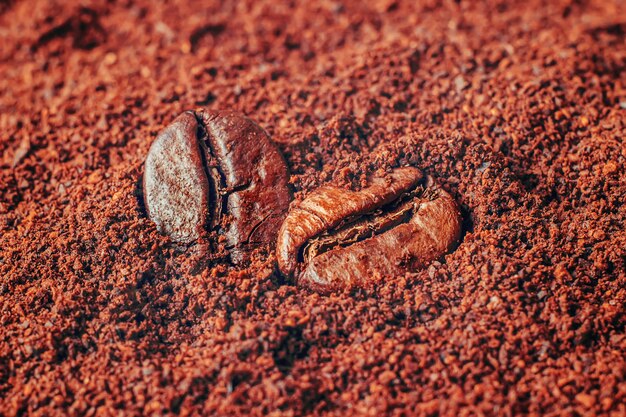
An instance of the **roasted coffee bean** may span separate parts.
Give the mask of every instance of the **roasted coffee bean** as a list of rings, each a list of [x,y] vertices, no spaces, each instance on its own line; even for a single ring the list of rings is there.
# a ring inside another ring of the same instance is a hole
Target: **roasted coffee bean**
[[[359,191],[353,191],[328,186],[318,189],[289,212],[279,232],[277,242],[277,257],[280,270],[285,274],[296,278],[299,283],[322,292],[327,292],[334,289],[366,286],[375,277],[395,275],[419,268],[449,252],[460,238],[461,220],[458,206],[449,194],[432,184],[432,180],[423,178],[419,170],[409,167],[395,169],[387,178],[374,177],[369,186]]]
[[[161,132],[151,147],[146,160],[143,182],[144,200],[148,215],[156,224],[159,231],[171,237],[174,241],[187,244],[197,240],[207,228],[217,230],[224,235],[233,262],[239,262],[249,250],[259,245],[273,243],[290,201],[287,167],[282,156],[263,129],[246,117],[235,112],[198,110],[183,113]],[[227,226],[223,224],[224,216],[228,216]]]

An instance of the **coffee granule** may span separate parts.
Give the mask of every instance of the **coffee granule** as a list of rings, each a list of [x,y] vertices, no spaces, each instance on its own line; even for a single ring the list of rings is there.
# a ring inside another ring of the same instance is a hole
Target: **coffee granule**
[[[625,138],[626,104],[626,4],[620,1],[411,1],[407,0],[274,2],[270,0],[208,3],[88,0],[84,2],[20,0],[0,4],[0,415],[565,415],[626,415],[626,209]],[[139,182],[148,149],[160,130],[184,110],[199,107],[240,111],[264,127],[286,157],[296,202],[324,184],[359,190],[370,176],[410,164],[432,178],[457,200],[463,213],[463,238],[456,250],[418,272],[383,279],[376,288],[322,295],[302,289],[276,272],[272,245],[259,247],[246,264],[233,266],[222,252],[203,257],[205,241],[186,251],[158,232],[142,208]]]

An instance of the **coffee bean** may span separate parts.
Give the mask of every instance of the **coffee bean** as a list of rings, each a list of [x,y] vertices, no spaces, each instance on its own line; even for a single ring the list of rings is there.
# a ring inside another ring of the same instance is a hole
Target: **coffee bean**
[[[259,245],[273,243],[290,201],[287,167],[282,156],[263,129],[241,114],[224,111],[197,110],[184,112],[158,135],[147,156],[143,181],[144,200],[148,215],[156,224],[159,231],[169,236],[176,242],[188,244],[194,242],[207,230],[218,230],[224,237],[233,262],[240,262],[250,250]],[[224,222],[225,215],[229,221]]]
[[[321,292],[342,288],[364,287],[371,282],[373,277],[396,275],[423,267],[451,250],[460,237],[461,221],[458,206],[449,194],[432,184],[430,179],[423,179],[421,173],[413,167],[397,168],[385,178],[373,177],[369,186],[359,191],[353,191],[327,186],[315,191],[289,212],[278,234],[277,245],[277,257],[280,270],[286,275],[296,278],[299,283]]]

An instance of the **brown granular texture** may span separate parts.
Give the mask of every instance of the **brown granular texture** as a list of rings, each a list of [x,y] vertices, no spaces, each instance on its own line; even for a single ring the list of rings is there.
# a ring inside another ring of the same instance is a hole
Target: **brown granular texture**
[[[509,415],[626,415],[626,127],[626,3],[618,0],[498,1],[435,0],[319,1],[154,2],[146,0],[41,1],[9,0],[0,4],[0,415],[288,415]],[[464,237],[457,250],[422,271],[386,278],[370,290],[323,296],[298,288],[275,272],[273,247],[259,248],[249,264],[233,267],[223,253],[206,258],[200,244],[186,252],[158,233],[144,213],[138,193],[143,161],[156,134],[182,111],[199,107],[240,110],[267,130],[288,159],[295,199],[300,200],[321,184],[360,188],[369,174],[410,163],[432,176],[458,200],[464,214]]]

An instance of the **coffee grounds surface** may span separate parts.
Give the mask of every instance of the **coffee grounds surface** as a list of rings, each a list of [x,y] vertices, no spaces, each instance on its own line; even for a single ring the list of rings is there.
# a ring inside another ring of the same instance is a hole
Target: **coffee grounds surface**
[[[626,205],[626,128],[626,4],[619,1],[408,1],[213,2],[177,4],[137,1],[7,1],[0,6],[0,415],[562,415],[626,415]],[[459,248],[422,270],[395,277],[372,277],[373,287],[324,296],[295,286],[275,271],[274,247],[259,247],[247,264],[232,266],[224,250],[206,254],[211,238],[185,250],[157,232],[141,204],[140,185],[144,159],[155,136],[182,111],[200,107],[241,111],[265,128],[286,157],[296,202],[323,184],[359,189],[371,174],[410,164],[436,179],[462,206],[464,234]]]

